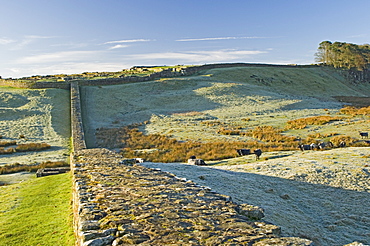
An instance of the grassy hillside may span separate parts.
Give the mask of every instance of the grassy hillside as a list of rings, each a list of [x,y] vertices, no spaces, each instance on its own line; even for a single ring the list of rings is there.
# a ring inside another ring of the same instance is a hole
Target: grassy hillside
[[[159,134],[169,136],[175,139],[185,141],[190,140],[202,142],[222,141],[224,142],[257,140],[251,136],[243,135],[222,134],[222,129],[236,129],[246,132],[250,131],[259,126],[269,126],[281,129],[283,134],[303,139],[309,136],[320,134],[324,136],[333,135],[347,135],[358,138],[358,131],[368,131],[368,118],[360,117],[331,122],[323,125],[309,125],[303,129],[297,130],[286,130],[287,122],[291,120],[317,116],[339,116],[340,110],[345,103],[337,100],[336,96],[359,97],[370,97],[370,84],[358,85],[350,84],[338,73],[331,69],[318,67],[236,67],[206,70],[197,76],[168,79],[140,83],[100,87],[82,87],[83,97],[85,125],[88,135],[88,145],[95,146],[95,132],[97,128],[117,128],[136,123],[144,123],[139,127],[144,134]],[[108,141],[112,142],[113,136],[105,136]]]
[[[0,94],[0,129],[1,141],[9,142],[14,140],[18,144],[39,143],[43,142],[51,145],[51,148],[43,152],[41,156],[39,152],[29,153],[16,153],[9,155],[0,155],[0,165],[11,164],[15,163],[28,164],[38,163],[46,161],[65,161],[69,151],[68,147],[70,135],[69,93],[67,90],[55,89],[46,89],[35,90],[8,88],[1,87]]]
[[[273,91],[296,96],[309,96],[326,99],[333,96],[349,95],[356,96],[369,96],[369,91],[363,91],[352,84],[350,84],[339,74],[334,70],[330,68],[325,68],[313,66],[314,67],[245,67],[237,68],[215,69],[203,72],[204,74],[208,74],[214,79],[219,81],[230,82],[232,81],[244,83],[257,86],[262,86]]]

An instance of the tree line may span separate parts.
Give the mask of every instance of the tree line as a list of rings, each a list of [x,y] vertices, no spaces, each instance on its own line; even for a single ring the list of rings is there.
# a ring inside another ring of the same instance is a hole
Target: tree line
[[[343,42],[336,42],[324,41],[319,44],[318,50],[315,56],[317,62],[337,68],[345,68],[345,69],[361,71],[367,70],[370,62],[370,45],[366,44],[360,45]]]

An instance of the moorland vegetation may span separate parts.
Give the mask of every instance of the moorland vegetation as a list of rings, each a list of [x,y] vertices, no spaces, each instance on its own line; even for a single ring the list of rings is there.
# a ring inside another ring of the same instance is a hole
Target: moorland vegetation
[[[360,108],[350,107],[348,106],[340,109],[340,116],[330,116],[326,115],[301,118],[293,120],[288,120],[284,129],[280,129],[272,126],[257,126],[251,129],[239,125],[227,124],[213,121],[209,122],[205,121],[200,123],[218,127],[213,135],[243,136],[251,139],[247,141],[217,141],[203,142],[191,140],[187,141],[179,141],[168,136],[159,134],[145,134],[139,130],[139,125],[132,125],[121,128],[102,128],[97,130],[96,136],[102,146],[110,146],[116,142],[116,147],[121,147],[123,156],[127,158],[133,158],[137,157],[156,162],[182,162],[191,156],[195,156],[207,160],[219,160],[237,157],[236,149],[244,148],[255,149],[260,148],[267,152],[274,151],[283,151],[296,150],[299,144],[309,144],[313,143],[317,144],[324,141],[331,141],[336,148],[343,140],[348,146],[357,147],[366,147],[370,146],[368,142],[353,136],[349,136],[338,132],[322,133],[311,133],[304,139],[286,133],[286,131],[292,129],[296,130],[308,128],[310,126],[323,126],[337,120],[342,124],[354,124],[359,120],[356,116],[360,115],[366,117],[369,123],[370,107]]]

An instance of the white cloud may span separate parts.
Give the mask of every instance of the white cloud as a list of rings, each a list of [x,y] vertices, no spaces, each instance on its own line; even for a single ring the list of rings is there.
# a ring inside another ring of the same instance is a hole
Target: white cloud
[[[112,44],[123,43],[127,43],[142,42],[148,42],[153,40],[147,39],[133,39],[129,40],[123,40],[113,41],[109,41],[103,44]]]
[[[246,39],[257,39],[266,38],[264,37],[255,37],[251,36],[253,37],[220,37],[204,38],[196,38],[192,39],[188,38],[175,40],[178,41],[182,42],[187,41],[206,41],[223,40],[229,40]]]
[[[130,66],[128,64],[116,63],[98,63],[90,62],[92,63],[86,62],[63,62],[65,63],[49,64],[35,64],[29,65],[22,67],[10,67],[4,71],[8,73],[3,77],[10,77],[17,78],[30,76],[35,75],[43,75],[66,74],[71,74],[87,72],[92,72],[96,71],[101,72],[105,71],[110,72],[108,71],[114,72],[119,71]]]
[[[190,62],[208,62],[206,63],[212,62],[225,61],[225,62],[244,58],[268,52],[264,51],[259,51],[237,50],[218,50],[216,51],[202,51],[182,52],[178,52],[156,53],[140,54],[132,55],[133,59],[151,59],[155,60],[160,59],[173,59],[185,61]]]
[[[130,46],[128,45],[117,45],[113,46],[109,48],[110,50],[114,49],[125,48]]]
[[[0,45],[4,45],[16,42],[16,41],[11,39],[5,38],[0,38]]]
[[[22,40],[18,41],[11,42],[16,44],[10,49],[13,50],[18,50],[22,49],[31,43],[36,42],[34,41],[42,39],[46,39],[57,38],[54,36],[48,36],[30,35],[26,35]]]
[[[33,35],[26,35],[25,38],[28,39],[47,39],[54,38],[57,36],[47,36]]]
[[[260,55],[269,51],[249,50],[229,50],[198,51],[180,52],[150,53],[126,55],[110,57],[109,52],[103,51],[67,51],[42,54],[24,57],[17,60],[6,68],[2,75],[5,77],[21,77],[35,75],[60,74],[67,74],[80,73],[90,71],[118,71],[135,65],[182,64],[200,64],[220,62],[245,62],[256,61]]]
[[[356,34],[358,35],[353,35],[346,37],[349,38],[363,38],[367,36],[367,34]]]
[[[17,63],[24,64],[46,63],[53,62],[62,62],[71,61],[82,60],[93,57],[95,55],[99,53],[96,51],[62,51],[64,52],[59,52],[43,54],[25,57],[21,58],[17,60]]]

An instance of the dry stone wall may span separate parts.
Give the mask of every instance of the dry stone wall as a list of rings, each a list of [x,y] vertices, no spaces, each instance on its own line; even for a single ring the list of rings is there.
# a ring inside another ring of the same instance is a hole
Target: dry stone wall
[[[71,103],[71,134],[73,146],[73,148],[75,151],[83,149],[86,149],[86,145],[85,140],[83,126],[81,111],[81,103],[79,85],[78,83],[71,83],[70,89]]]

